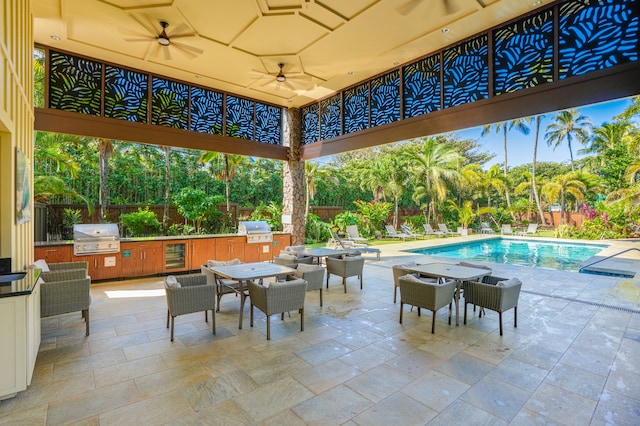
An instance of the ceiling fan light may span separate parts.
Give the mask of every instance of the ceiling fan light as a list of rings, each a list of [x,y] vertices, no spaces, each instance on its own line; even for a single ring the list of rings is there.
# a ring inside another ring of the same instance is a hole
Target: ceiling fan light
[[[276,81],[281,82],[282,82],[286,81],[286,77],[284,75],[280,74],[276,76]]]
[[[163,46],[169,46],[170,44],[170,40],[167,38],[160,36],[157,39],[158,43]]]

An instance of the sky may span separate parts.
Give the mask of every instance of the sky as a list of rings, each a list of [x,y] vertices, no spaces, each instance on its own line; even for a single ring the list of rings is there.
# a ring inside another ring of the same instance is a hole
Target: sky
[[[531,163],[533,155],[533,145],[535,129],[532,127],[529,135],[524,135],[516,130],[509,132],[507,136],[507,151],[509,167]],[[502,164],[504,160],[502,131],[497,135],[494,128],[486,137],[481,137],[482,127],[455,132],[459,138],[477,140],[482,146],[482,150],[497,154],[494,158],[483,167],[487,169],[494,164]],[[542,118],[538,145],[537,162],[564,162],[569,165],[571,155],[565,142],[555,149],[549,147],[544,139],[546,128],[553,120],[555,113],[548,113]],[[626,109],[631,103],[631,99],[624,99],[578,108],[581,114],[589,118],[594,126],[599,126],[606,122],[611,122],[613,117]],[[578,143],[572,142],[574,161],[582,157],[577,153],[583,146]]]
[[[496,135],[494,128],[486,137],[481,137],[483,127],[477,127],[452,133],[460,139],[468,139],[477,140],[481,145],[481,150],[497,154],[494,158],[483,166],[485,170],[495,164],[502,165],[504,160],[502,131]],[[534,127],[527,136],[515,130],[509,132],[507,136],[508,166],[512,167],[532,162],[533,153]],[[594,126],[599,126],[606,122],[610,122],[614,116],[625,110],[631,103],[631,99],[629,98],[577,108],[581,114],[589,118]],[[544,138],[547,126],[553,121],[554,113],[548,113],[542,118],[538,145],[537,162],[559,162],[569,164],[570,154],[565,142],[555,150],[548,146]],[[574,161],[582,157],[577,153],[583,146],[578,143],[572,143]],[[326,164],[332,161],[332,156],[315,159],[319,164]]]

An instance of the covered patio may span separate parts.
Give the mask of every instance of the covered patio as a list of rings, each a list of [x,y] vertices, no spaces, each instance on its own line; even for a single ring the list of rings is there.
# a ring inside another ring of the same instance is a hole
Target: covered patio
[[[467,325],[448,325],[444,308],[438,313],[435,334],[430,333],[430,312],[419,317],[406,306],[403,325],[398,324],[399,304],[393,304],[392,265],[410,260],[434,260],[428,256],[410,255],[402,250],[442,242],[430,240],[387,245],[381,261],[367,260],[364,271],[364,290],[360,291],[356,278],[348,280],[349,293],[345,294],[336,276],[324,294],[324,307],[319,307],[317,291],[308,293],[305,309],[305,330],[300,332],[298,314],[272,321],[272,341],[265,340],[265,317],[258,313],[254,328],[238,329],[238,302],[233,296],[224,296],[217,318],[217,336],[213,336],[201,312],[176,318],[176,340],[171,344],[165,323],[166,305],[161,277],[93,285],[92,334],[86,339],[78,313],[43,320],[43,336],[33,381],[28,390],[0,404],[0,421],[13,424],[321,424],[484,424],[635,425],[640,415],[639,389],[640,377],[640,299],[626,279],[505,265],[489,264],[495,276],[518,276],[523,282],[518,314],[518,328],[513,328],[513,310],[504,315],[504,336],[499,336],[497,314],[489,311],[481,318],[470,311]]]

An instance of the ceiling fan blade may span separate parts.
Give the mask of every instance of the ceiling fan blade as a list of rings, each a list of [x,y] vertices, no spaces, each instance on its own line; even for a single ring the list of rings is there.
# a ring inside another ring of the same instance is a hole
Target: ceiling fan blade
[[[189,27],[186,23],[181,23],[181,24],[174,28],[167,31],[167,33],[170,38],[175,37],[179,37],[183,35],[179,35],[190,28]]]
[[[449,15],[458,12],[460,8],[459,7],[453,0],[442,0],[444,4],[445,14],[445,15]]]
[[[204,50],[183,43],[172,41],[171,40],[171,45],[183,50],[187,53],[194,55],[198,55],[203,54]]]
[[[134,20],[144,28],[147,32],[155,37],[160,33],[161,29],[148,15],[144,15],[145,18],[143,19],[135,15],[131,15]]]
[[[408,0],[408,1],[402,4],[395,9],[402,15],[407,15],[411,13],[423,0]]]
[[[272,78],[270,79],[264,83],[259,86],[263,87],[275,82],[278,85],[281,83],[274,79],[276,78],[272,76],[268,76]]]
[[[295,87],[290,83],[286,80],[283,82],[282,83],[288,90],[293,91],[295,90]]]
[[[155,40],[155,37],[147,37],[143,38],[133,39],[130,38],[124,39],[125,41],[130,42],[138,42],[143,41],[147,42],[150,41]]]
[[[304,74],[293,74],[291,75],[286,75],[287,80],[295,81],[300,82],[307,82],[311,80],[311,76]]]
[[[274,77],[267,73],[259,70],[253,69],[249,71],[249,74],[257,78],[265,78]]]
[[[171,60],[171,54],[169,48],[169,46],[161,46],[162,52],[163,50],[163,55],[165,60]]]

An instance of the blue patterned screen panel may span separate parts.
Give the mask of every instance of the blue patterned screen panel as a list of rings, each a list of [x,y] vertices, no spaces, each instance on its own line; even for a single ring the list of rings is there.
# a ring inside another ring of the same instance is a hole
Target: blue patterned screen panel
[[[62,53],[51,51],[49,62],[49,108],[85,114],[92,115],[101,115],[102,76],[102,64],[85,59]]]
[[[109,65],[105,65],[105,82],[104,113],[105,117],[118,119],[135,122],[146,123],[147,118],[149,75]]]
[[[404,118],[408,118],[439,110],[441,101],[440,66],[440,54],[436,54],[403,67],[404,112]]]
[[[379,77],[372,79],[370,84],[371,102],[371,126],[374,127],[400,120],[400,82],[399,71],[396,70]]]
[[[303,134],[302,141],[303,145],[319,141],[319,107],[318,103],[314,103],[302,108],[301,107],[302,133]]]
[[[446,50],[443,54],[444,90],[444,108],[457,106],[483,99],[488,98],[488,57],[487,36],[486,34]]]
[[[639,37],[639,16],[640,0],[572,0],[560,4],[559,31],[559,77],[562,79],[612,67],[616,65],[637,61],[640,48]]]
[[[188,127],[188,112],[189,90],[188,85],[164,79],[152,77],[152,124],[186,130]]]
[[[340,108],[341,100],[340,95],[335,95],[327,99],[322,100],[320,103],[320,139],[324,140],[339,136],[341,135],[341,119]]]
[[[229,95],[226,96],[226,135],[243,139],[254,140],[254,126],[255,102],[250,100]]]
[[[191,105],[190,130],[202,133],[215,134],[222,134],[223,122],[223,94],[219,92],[214,91],[192,86],[191,89]]]
[[[343,95],[343,119],[344,133],[347,134],[363,130],[369,127],[369,86],[367,82],[354,87],[344,90]]]
[[[276,145],[281,145],[282,141],[282,110],[281,108],[256,102],[256,140],[265,143]]]
[[[553,81],[553,16],[552,9],[548,9],[537,14],[528,17],[494,31],[494,91],[495,95],[513,92]]]

